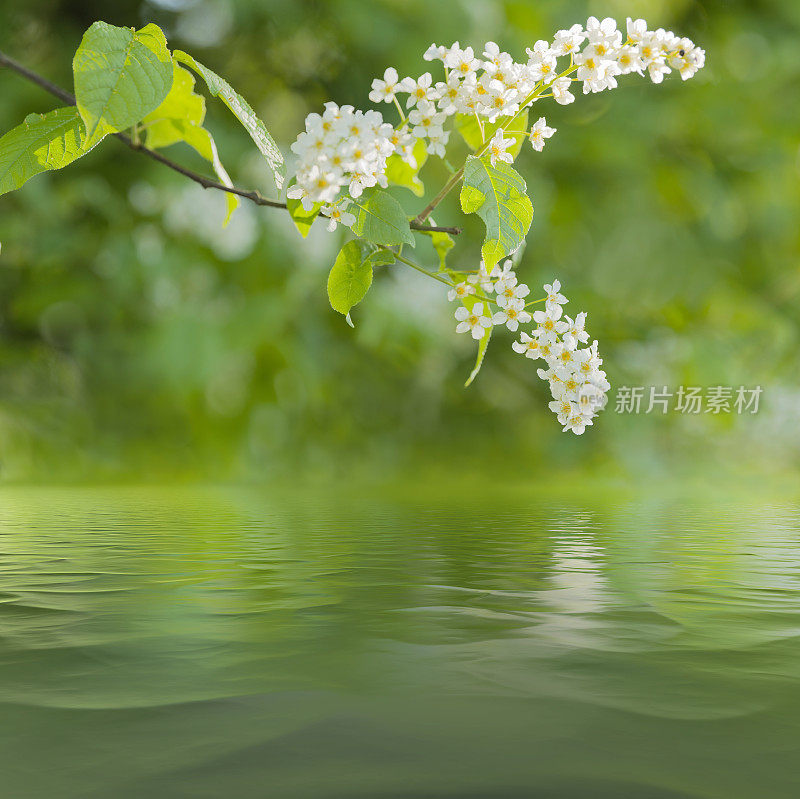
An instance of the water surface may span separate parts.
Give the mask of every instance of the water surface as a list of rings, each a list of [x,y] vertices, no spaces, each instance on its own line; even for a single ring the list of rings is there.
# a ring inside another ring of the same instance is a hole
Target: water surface
[[[608,492],[566,491],[557,499],[536,491],[456,493],[448,499],[401,490],[383,498],[328,492],[290,493],[256,489],[5,489],[0,490],[0,795],[4,799],[167,799],[187,797],[373,798],[462,797],[768,798],[800,795],[800,505],[786,501],[621,497]]]

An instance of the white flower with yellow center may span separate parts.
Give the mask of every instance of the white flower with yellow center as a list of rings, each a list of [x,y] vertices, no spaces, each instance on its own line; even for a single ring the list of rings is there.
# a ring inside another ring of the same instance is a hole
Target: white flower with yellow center
[[[496,166],[497,161],[509,163],[513,163],[513,155],[506,150],[515,143],[514,138],[504,138],[502,129],[498,129],[489,143],[488,152],[492,166]]]
[[[457,284],[451,289],[448,292],[448,301],[461,300],[470,295],[474,295],[476,292],[475,288],[467,282],[462,282]]]
[[[322,211],[329,219],[327,230],[333,232],[339,223],[349,228],[355,223],[355,216],[344,209],[347,207],[348,202],[344,200],[336,205],[323,206]]]
[[[492,316],[492,322],[495,326],[505,324],[510,331],[515,332],[521,323],[524,324],[531,321],[531,314],[524,310],[524,304],[522,300],[510,301]]]
[[[448,76],[446,81],[436,83],[434,90],[439,109],[443,113],[449,116],[457,112],[460,100],[462,81],[456,72],[451,72]]]
[[[512,347],[514,351],[520,354],[524,354],[526,358],[536,359],[541,357],[540,344],[538,339],[529,335],[524,332],[520,332],[521,340],[512,342]]]
[[[390,67],[385,70],[383,79],[374,79],[371,84],[372,90],[369,94],[369,99],[375,103],[384,102],[389,103],[394,100],[398,86],[399,80],[397,69]]]
[[[634,44],[639,44],[647,33],[647,22],[643,19],[638,19],[634,20],[629,17],[626,20],[626,25],[627,39]]]
[[[444,60],[444,65],[452,70],[462,78],[474,73],[483,66],[482,62],[476,58],[472,47],[468,47],[464,49],[452,48]]]
[[[616,52],[616,61],[622,75],[629,74],[633,72],[642,75],[645,67],[637,46],[623,45]]]
[[[557,54],[552,52],[549,41],[540,40],[535,43],[533,48],[525,48],[529,57],[527,65],[530,78],[535,82],[541,81],[545,84],[549,83],[556,77],[557,71]]]
[[[568,316],[563,317],[569,326],[563,335],[564,343],[572,349],[576,349],[579,343],[584,343],[588,341],[589,334],[585,329],[585,322],[587,315],[585,312],[580,312],[574,321]]]
[[[415,80],[410,77],[406,77],[398,84],[397,91],[405,92],[409,94],[406,104],[406,108],[411,108],[417,104],[422,100],[430,99],[434,99],[435,90],[431,88],[432,80],[431,73],[427,72]]]
[[[546,293],[546,306],[547,310],[556,313],[555,318],[560,318],[562,309],[559,307],[568,302],[566,297],[560,293],[561,287],[560,281],[556,279],[552,284],[545,284],[544,289]]]
[[[455,312],[455,318],[459,323],[456,328],[456,333],[463,333],[469,331],[474,339],[479,340],[483,338],[487,329],[492,327],[492,320],[488,317],[484,315],[484,306],[482,302],[478,302],[473,305],[472,309],[468,309],[463,305],[457,308]]]
[[[501,308],[505,307],[511,303],[522,302],[525,297],[529,295],[530,291],[529,287],[525,284],[517,282],[516,277],[512,271],[509,276],[504,278],[502,276],[495,285],[495,290],[497,297],[497,303]]]
[[[568,29],[563,29],[556,32],[551,48],[552,52],[558,56],[564,56],[573,54],[578,51],[586,36],[583,26],[579,24],[575,24]]]
[[[582,414],[578,404],[566,397],[553,400],[547,406],[555,413],[560,424],[565,424],[568,418]]]
[[[481,289],[485,294],[489,294],[493,292],[495,287],[495,279],[501,274],[497,264],[494,266],[490,272],[487,272],[484,260],[480,260],[477,274],[471,274],[466,279],[471,283],[480,285]],[[511,261],[506,261],[507,265]]]
[[[570,91],[572,83],[572,79],[566,76],[557,79],[552,83],[551,88],[555,101],[561,105],[565,105],[574,102],[575,96]]]
[[[577,412],[567,418],[566,422],[564,423],[563,432],[570,431],[577,435],[581,435],[584,433],[586,426],[593,425],[592,419],[588,419],[579,412]]]
[[[413,126],[411,132],[414,137],[419,138],[425,138],[431,136],[440,136],[443,132],[442,125],[446,118],[445,114],[437,110],[437,106],[432,102],[428,100],[421,100],[417,105],[417,107],[410,112],[408,117],[409,123]]]
[[[616,21],[612,18],[608,17],[600,21],[595,16],[588,19],[586,27],[586,36],[590,45],[606,48],[613,48],[619,46],[622,40],[622,35],[618,29]],[[599,54],[604,55],[604,50],[600,50]]]
[[[554,135],[557,129],[547,126],[545,117],[540,117],[532,127],[529,136],[530,141],[534,150],[541,152],[544,148],[546,140]]]
[[[533,315],[533,320],[538,326],[535,332],[541,343],[547,342],[551,344],[555,343],[557,337],[563,330],[566,326],[565,323],[558,321],[561,311],[560,306],[556,306],[556,310],[536,311]]]
[[[446,148],[450,135],[450,131],[444,131],[438,129],[429,134],[427,149],[428,153],[432,155],[437,155],[442,158],[445,158],[446,154]]]

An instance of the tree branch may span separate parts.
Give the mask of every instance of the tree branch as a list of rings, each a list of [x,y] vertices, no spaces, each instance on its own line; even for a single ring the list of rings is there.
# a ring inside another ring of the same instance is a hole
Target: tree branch
[[[213,189],[233,194],[249,200],[258,206],[288,209],[285,203],[265,198],[257,190],[247,190],[231,186],[226,186],[206,176],[188,169],[166,157],[160,153],[134,141],[122,132],[113,135],[131,149],[147,156],[200,185],[205,189]],[[0,67],[4,66],[39,86],[68,105],[76,105],[75,97],[65,90],[29,69],[0,51]],[[448,227],[422,224],[418,219],[410,223],[411,229],[422,232],[441,232],[457,236],[462,230],[457,227]]]

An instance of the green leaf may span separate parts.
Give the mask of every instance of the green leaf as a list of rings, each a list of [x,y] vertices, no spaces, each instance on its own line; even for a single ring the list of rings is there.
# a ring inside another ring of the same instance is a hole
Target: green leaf
[[[386,160],[386,177],[389,183],[407,188],[419,197],[424,196],[424,185],[417,175],[427,160],[427,149],[423,139],[417,139],[412,152],[417,166],[412,166],[398,154],[394,154]]]
[[[467,387],[474,381],[480,371],[491,336],[493,328],[488,328],[483,336],[478,343],[478,350],[475,365],[464,385]]]
[[[364,193],[360,199],[354,201],[349,209],[354,215],[356,220],[352,228],[354,233],[373,243],[383,245],[395,245],[405,243],[415,246],[415,241],[411,231],[408,219],[398,201],[385,191],[375,190]]]
[[[464,185],[461,192],[461,205],[465,213],[478,213],[486,227],[486,238],[481,252],[487,269],[491,270],[501,257],[515,251],[523,241],[531,225],[533,216],[533,206],[526,193],[527,187],[522,177],[508,164],[499,161],[493,168],[488,158],[468,157],[464,171]]]
[[[233,183],[221,162],[215,142],[209,131],[202,127],[186,121],[182,122],[174,121],[175,129],[181,133],[181,139],[192,147],[204,158],[211,163],[219,182],[228,187],[232,187]],[[227,226],[234,211],[239,207],[240,199],[237,195],[225,191],[227,211],[223,226]]]
[[[285,165],[283,157],[264,123],[260,120],[246,100],[233,89],[224,79],[183,51],[175,50],[174,58],[190,67],[202,77],[212,95],[219,97],[237,118],[249,134],[272,170],[277,189],[282,188],[285,177]]]
[[[149,148],[156,149],[168,146],[184,140],[182,128],[175,122],[182,122],[202,126],[206,111],[204,98],[194,92],[195,80],[194,76],[175,62],[173,66],[173,81],[171,90],[162,103],[141,121],[146,128],[146,143]]]
[[[150,24],[138,32],[128,28],[119,28],[103,22],[96,22],[85,33],[73,60],[74,81],[77,107],[86,126],[87,143],[93,145],[107,134],[121,131],[137,123],[159,106],[169,93],[173,79],[172,62],[163,33],[157,26]]]
[[[233,187],[231,179],[221,162],[215,142],[210,132],[201,126],[205,116],[205,99],[194,92],[195,80],[192,74],[173,61],[173,82],[171,90],[159,107],[149,114],[142,122],[146,127],[146,144],[152,149],[157,149],[181,142],[188,144],[204,158],[211,163],[219,182],[228,187]],[[239,207],[240,201],[239,197],[231,193],[226,193],[227,214],[223,224],[227,225],[234,211]]]
[[[491,327],[485,330],[484,336],[478,342],[478,347],[475,365],[464,385],[466,389],[477,376],[481,368],[492,333],[493,329]],[[473,295],[463,298],[462,303],[468,310],[472,310],[473,306],[478,302],[483,302]],[[489,313],[489,310],[484,302],[484,313]],[[465,278],[462,274],[461,279]]]
[[[381,248],[377,248],[367,259],[373,267],[378,266],[394,264],[396,260],[394,251]]]
[[[446,262],[447,254],[455,245],[453,238],[447,233],[439,231],[435,231],[430,233],[433,245],[439,259],[439,272],[446,270]]]
[[[338,255],[328,277],[327,288],[330,303],[333,309],[347,316],[353,306],[362,300],[371,286],[373,274],[373,265],[369,257],[373,251],[363,242],[354,239],[344,245]]]
[[[462,189],[460,199],[462,210],[466,213],[475,213],[484,203],[486,199],[485,193],[479,190],[474,187],[465,185]]]
[[[520,116],[509,121],[506,117],[500,117],[494,124],[484,121],[483,128],[484,132],[481,136],[481,130],[475,115],[456,114],[454,125],[468,146],[474,151],[480,148],[483,143],[491,139],[496,131],[503,125],[507,125],[504,134],[506,138],[513,137],[516,142],[506,151],[512,154],[513,158],[517,157],[528,134],[528,111],[526,108]]]
[[[19,188],[28,180],[44,171],[61,169],[82,156],[89,150],[82,145],[85,129],[77,108],[72,106],[52,111],[42,115],[31,114],[19,125],[0,138],[0,195]]]
[[[447,254],[455,245],[453,238],[447,233],[439,231],[424,231],[430,237],[433,246],[439,259],[439,272],[443,272],[447,270],[446,263]],[[432,216],[428,220],[432,226],[436,224]]]
[[[295,199],[287,198],[286,202],[289,213],[295,225],[303,238],[307,237],[314,221],[317,217],[322,207],[322,203],[315,203],[311,210],[307,211],[303,206],[301,200]],[[292,179],[286,188],[290,187],[296,183],[296,179]]]

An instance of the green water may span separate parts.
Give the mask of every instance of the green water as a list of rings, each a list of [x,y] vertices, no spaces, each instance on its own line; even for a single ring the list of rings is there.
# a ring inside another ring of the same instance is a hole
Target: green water
[[[371,499],[333,492],[290,493],[255,489],[0,489],[0,798],[80,799],[400,797],[659,797],[796,797],[800,789],[800,505],[790,502],[669,497],[648,500],[631,493],[573,491],[463,492],[444,501],[433,487]]]

